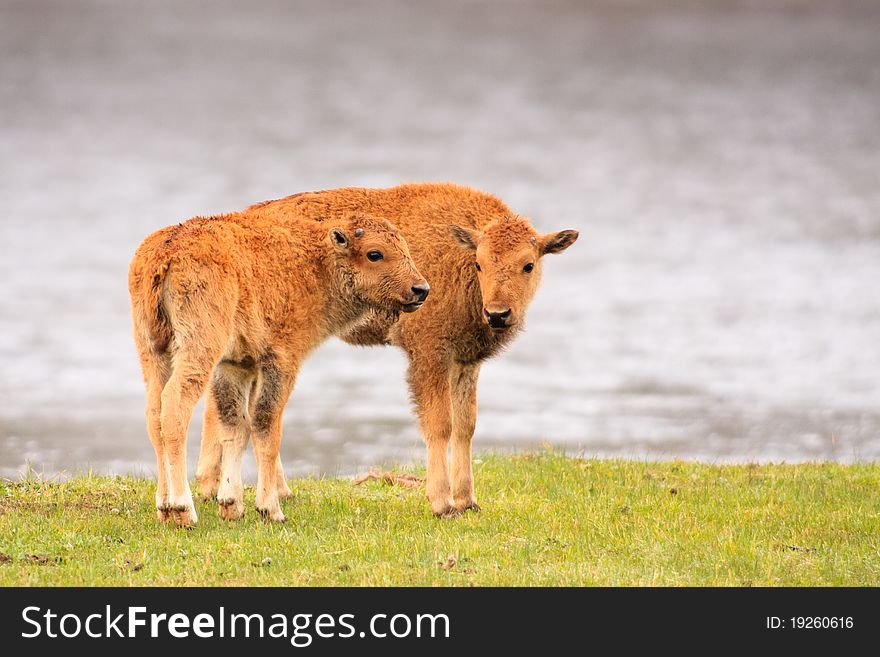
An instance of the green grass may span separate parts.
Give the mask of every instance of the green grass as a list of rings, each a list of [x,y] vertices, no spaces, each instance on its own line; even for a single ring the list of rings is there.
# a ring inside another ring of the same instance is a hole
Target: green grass
[[[447,521],[431,517],[422,491],[372,482],[355,487],[350,480],[307,479],[290,482],[296,497],[282,503],[289,522],[279,526],[261,521],[253,509],[253,490],[246,491],[246,518],[234,524],[220,520],[214,502],[197,503],[201,523],[194,531],[160,525],[154,516],[153,481],[89,476],[58,483],[30,479],[0,485],[0,585],[775,585],[880,585],[880,464],[727,465],[576,459],[548,453],[516,456],[484,456],[476,462],[475,475],[483,511]]]

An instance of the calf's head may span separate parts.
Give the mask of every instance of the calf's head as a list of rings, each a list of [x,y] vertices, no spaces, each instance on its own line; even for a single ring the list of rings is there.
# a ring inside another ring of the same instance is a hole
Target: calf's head
[[[398,231],[390,222],[380,218],[359,214],[330,229],[327,237],[337,257],[338,271],[344,280],[342,288],[376,308],[395,311],[412,312],[419,309],[427,297],[430,287],[413,263],[407,244]]]
[[[517,217],[506,217],[492,222],[481,232],[453,225],[449,226],[450,233],[462,247],[474,251],[475,258],[474,263],[479,281],[482,299],[482,319],[493,331],[502,332],[514,327],[523,321],[525,310],[535,294],[541,275],[541,257],[547,254],[562,252],[577,240],[578,232],[574,230],[566,230],[542,235],[536,232],[525,219]]]

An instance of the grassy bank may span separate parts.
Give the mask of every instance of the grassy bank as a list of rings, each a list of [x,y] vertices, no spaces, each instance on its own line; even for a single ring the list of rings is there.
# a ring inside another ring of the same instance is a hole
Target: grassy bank
[[[33,480],[0,483],[0,585],[806,585],[880,585],[880,464],[844,466],[833,464],[715,466],[682,462],[653,463],[612,460],[578,460],[552,454],[483,457],[474,468],[483,512],[443,521],[431,517],[420,488],[403,488],[372,481],[355,487],[350,480],[292,480],[295,498],[282,503],[289,522],[279,526],[260,521],[253,509],[253,490],[246,492],[247,516],[236,524],[220,521],[214,503],[199,502],[200,526],[191,531],[158,524],[152,506],[154,482],[125,478],[85,477],[58,484]]]

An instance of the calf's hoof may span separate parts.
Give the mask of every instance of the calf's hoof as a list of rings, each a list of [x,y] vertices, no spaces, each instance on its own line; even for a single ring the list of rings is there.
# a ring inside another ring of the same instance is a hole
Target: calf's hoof
[[[220,517],[225,520],[230,521],[235,521],[240,519],[244,516],[243,502],[234,498],[219,498],[218,501]]]
[[[280,508],[272,509],[257,507],[257,510],[263,519],[267,521],[282,523],[286,522],[286,518]]]
[[[452,505],[446,505],[445,507],[436,510],[432,510],[433,515],[438,518],[451,519],[457,517],[461,515],[461,511]]]
[[[457,507],[461,513],[468,511],[473,511],[478,513],[482,510],[479,504],[475,502],[470,502],[455,506]]]
[[[157,511],[157,517],[160,522],[165,523],[170,522],[173,518],[173,514],[171,509],[166,505],[157,506],[156,513]]]
[[[199,494],[203,500],[210,500],[218,497],[219,483],[220,485],[219,478],[209,478],[197,478],[199,486]]]
[[[195,527],[198,521],[197,515],[194,507],[179,505],[173,507],[171,512],[176,525],[180,527],[190,528]]]
[[[453,498],[451,495],[440,493],[441,494],[426,495],[434,517],[452,518],[458,515],[459,511],[455,506]]]
[[[286,481],[280,478],[279,477],[277,485],[277,494],[280,499],[285,499],[291,497],[293,494]]]

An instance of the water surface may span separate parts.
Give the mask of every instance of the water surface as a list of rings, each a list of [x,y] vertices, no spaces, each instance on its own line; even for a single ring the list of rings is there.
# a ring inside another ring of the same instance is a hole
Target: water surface
[[[126,275],[131,254],[144,236],[163,225],[301,191],[350,185],[385,186],[405,181],[452,180],[495,192],[543,231],[577,227],[583,236],[566,254],[549,258],[543,286],[529,313],[528,329],[508,352],[482,369],[477,449],[528,449],[546,442],[574,453],[645,458],[685,457],[706,460],[872,460],[880,453],[880,4],[851,2],[661,3],[515,2],[375,3],[271,2],[40,2],[0,2],[0,245],[0,475],[14,476],[28,463],[45,472],[150,472],[155,464],[143,423],[143,388],[130,335]],[[379,463],[420,460],[423,451],[404,387],[404,358],[392,349],[358,349],[331,340],[306,363],[286,412],[283,454],[289,475],[349,473]],[[191,426],[190,459],[195,458],[200,421]]]

